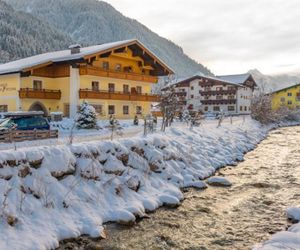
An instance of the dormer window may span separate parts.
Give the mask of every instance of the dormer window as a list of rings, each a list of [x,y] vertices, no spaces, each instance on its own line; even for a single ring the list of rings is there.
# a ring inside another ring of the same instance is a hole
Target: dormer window
[[[120,72],[122,68],[121,64],[116,64],[115,67],[115,71],[116,71]]]
[[[128,67],[124,67],[124,71],[128,73],[131,73],[133,71],[131,66],[126,66]]]
[[[102,63],[102,68],[105,70],[109,70],[109,62],[105,61]]]

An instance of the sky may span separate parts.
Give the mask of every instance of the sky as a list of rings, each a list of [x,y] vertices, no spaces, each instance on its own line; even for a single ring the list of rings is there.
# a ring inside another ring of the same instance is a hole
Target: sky
[[[242,73],[255,68],[266,74],[300,73],[300,0],[105,0],[126,16],[136,19],[161,36],[171,40],[183,48],[184,52],[197,61],[205,65],[216,74]]]

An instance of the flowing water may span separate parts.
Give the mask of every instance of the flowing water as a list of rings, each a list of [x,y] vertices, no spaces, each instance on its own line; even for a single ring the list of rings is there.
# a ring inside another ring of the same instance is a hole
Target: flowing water
[[[82,237],[61,245],[61,249],[88,249],[197,249],[201,250],[210,249],[230,250],[235,249],[250,249],[255,244],[267,240],[274,233],[286,229],[290,224],[286,219],[285,211],[288,206],[298,205],[300,200],[300,127],[289,127],[272,131],[266,139],[260,143],[256,149],[245,155],[245,160],[234,167],[227,167],[220,170],[217,175],[224,175],[233,183],[232,187],[210,187],[203,191],[191,189],[185,190],[185,199],[180,207],[173,209],[162,208],[149,215],[149,219],[144,219],[131,228],[114,224],[106,225],[108,239],[104,240],[92,241],[86,237]]]

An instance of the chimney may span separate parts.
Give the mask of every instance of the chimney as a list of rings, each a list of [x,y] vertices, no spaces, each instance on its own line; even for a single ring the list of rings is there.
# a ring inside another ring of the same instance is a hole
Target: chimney
[[[81,45],[79,44],[73,44],[75,45],[70,45],[69,48],[71,50],[71,54],[76,54],[80,53]]]

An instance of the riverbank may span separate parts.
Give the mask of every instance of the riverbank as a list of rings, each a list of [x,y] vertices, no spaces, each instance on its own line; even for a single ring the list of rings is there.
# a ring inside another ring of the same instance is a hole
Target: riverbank
[[[93,240],[87,237],[82,237],[69,241],[62,242],[60,249],[83,249],[90,247],[101,249],[212,249],[220,250],[251,249],[253,245],[268,240],[274,233],[282,231],[291,226],[291,221],[287,221],[285,212],[287,207],[299,204],[298,194],[300,175],[300,152],[297,148],[297,143],[300,139],[300,126],[276,129],[270,132],[267,137],[255,149],[244,156],[244,160],[234,167],[230,166],[218,170],[216,175],[224,177],[233,184],[229,187],[220,187],[210,186],[202,191],[194,189],[184,189],[184,200],[181,206],[175,209],[161,208],[154,213],[149,214],[149,218],[143,220],[133,226],[125,228],[115,224],[106,224],[107,240]],[[262,248],[259,244],[256,249],[299,249],[299,245],[295,245],[295,240],[286,244],[290,238],[292,237],[270,242]],[[289,213],[297,214],[297,210],[293,210]],[[279,234],[286,235],[286,231]]]
[[[217,169],[227,165],[235,165],[243,159],[245,153],[253,149],[264,138],[271,127],[264,127],[254,121],[248,119],[244,122],[233,124],[224,124],[219,128],[215,125],[190,129],[186,126],[182,125],[169,128],[166,134],[159,133],[150,135],[146,138],[138,137],[113,141],[97,141],[67,145],[40,147],[25,149],[2,151],[0,157],[1,213],[0,236],[0,249],[49,249],[58,247],[60,240],[77,237],[84,234],[93,237],[104,236],[103,224],[110,221],[122,224],[132,224],[138,217],[144,217],[146,212],[153,211],[163,205],[178,206],[184,197],[180,189],[184,187],[204,188],[206,185],[202,180],[207,177],[213,175]]]

